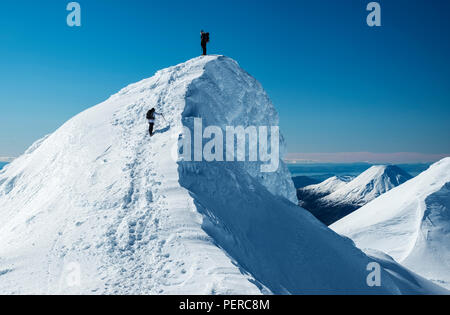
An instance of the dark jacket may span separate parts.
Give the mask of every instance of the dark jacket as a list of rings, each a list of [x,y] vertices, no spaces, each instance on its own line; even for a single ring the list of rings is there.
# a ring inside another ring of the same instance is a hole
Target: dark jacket
[[[208,39],[207,39],[208,37],[206,33],[204,32],[202,33],[201,34],[201,44],[202,46],[207,44],[208,43]]]

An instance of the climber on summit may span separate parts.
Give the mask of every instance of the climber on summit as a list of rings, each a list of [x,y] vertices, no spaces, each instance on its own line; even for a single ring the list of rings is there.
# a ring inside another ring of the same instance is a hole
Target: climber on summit
[[[205,33],[202,29],[201,31],[201,44],[203,51],[203,56],[207,55],[207,43],[209,43],[209,33]]]
[[[162,113],[157,113],[154,107],[147,112],[146,117],[149,123],[149,133],[151,137],[153,136],[153,132],[156,116],[157,115],[161,116],[165,119]]]

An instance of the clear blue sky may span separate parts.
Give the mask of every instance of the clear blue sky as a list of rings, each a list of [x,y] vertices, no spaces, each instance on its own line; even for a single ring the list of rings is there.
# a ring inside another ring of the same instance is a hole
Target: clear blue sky
[[[365,22],[367,0],[276,0],[211,0],[207,1],[81,0],[82,14],[82,28],[69,28],[66,24],[66,7],[68,0],[37,0],[16,1],[2,1],[0,11],[0,156],[18,155],[37,138],[53,131],[73,115],[102,101],[128,84],[152,75],[156,70],[182,62],[200,54],[199,29],[211,31],[212,41],[208,50],[212,53],[226,55],[235,59],[265,87],[280,113],[281,126],[289,143],[289,152],[391,152],[450,153],[450,19],[450,0],[399,0],[379,1],[382,8],[382,28],[369,28]]]

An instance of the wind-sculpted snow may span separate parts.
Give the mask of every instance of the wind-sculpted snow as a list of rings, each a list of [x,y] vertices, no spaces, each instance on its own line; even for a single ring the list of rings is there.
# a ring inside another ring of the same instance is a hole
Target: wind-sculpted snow
[[[354,246],[352,242],[335,234],[294,203],[295,191],[284,164],[280,161],[278,173],[259,173],[261,162],[192,162],[173,159],[180,139],[194,118],[202,118],[205,124],[224,126],[230,124],[251,125],[278,124],[276,111],[260,85],[240,68],[236,62],[224,57],[210,56],[197,58],[158,72],[151,78],[129,86],[102,103],[74,117],[55,132],[39,142],[0,173],[0,293],[27,294],[197,294],[336,293],[436,293],[440,290],[400,279],[386,269],[381,270],[382,287],[367,287],[367,265],[377,259],[368,257]],[[145,114],[153,106],[166,118],[158,120],[155,137],[149,139]]]
[[[446,158],[432,166],[420,175],[371,202],[357,211],[337,222],[330,227],[336,231],[353,239],[359,248],[371,248],[384,251],[398,261],[424,277],[430,279],[443,286],[450,287],[450,158]]]
[[[199,116],[205,126],[217,126],[224,130],[229,126],[236,127],[240,126],[244,127],[279,126],[278,114],[260,83],[243,70],[239,66],[234,60],[220,56],[218,59],[207,64],[203,75],[192,82],[186,96],[186,107],[183,113],[183,123],[192,129],[192,119]],[[248,162],[249,150],[246,151],[247,162],[238,164],[248,173],[263,185],[272,193],[286,198],[297,204],[295,188],[291,179],[290,173],[282,160],[285,142],[281,136],[279,166],[277,172],[262,173],[260,167],[263,162]],[[249,143],[249,145],[257,147],[259,143]]]

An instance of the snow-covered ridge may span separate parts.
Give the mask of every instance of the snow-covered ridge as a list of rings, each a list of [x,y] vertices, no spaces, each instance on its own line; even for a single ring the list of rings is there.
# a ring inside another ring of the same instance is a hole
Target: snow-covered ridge
[[[368,257],[345,238],[340,237],[292,202],[295,192],[289,173],[281,161],[278,172],[266,175],[259,172],[259,163],[199,162],[176,161],[171,158],[185,127],[191,127],[192,118],[200,117],[209,125],[268,125],[279,124],[276,111],[261,86],[234,61],[221,55],[194,58],[187,62],[158,72],[153,77],[129,86],[102,103],[74,117],[55,132],[35,145],[0,173],[0,293],[33,294],[75,293],[88,294],[164,294],[361,293],[386,294],[443,292],[440,288],[424,281],[412,281],[416,276],[412,274],[406,279],[396,276],[402,268],[380,259],[382,287],[367,287],[367,264],[379,258]],[[168,122],[159,119],[154,138],[149,139],[145,114],[152,107],[163,113]]]
[[[225,294],[243,292],[258,294],[263,286],[257,287],[252,277],[242,273],[225,252],[218,248],[202,227],[202,219],[187,191],[179,185],[178,165],[171,158],[171,152],[182,130],[181,116],[185,108],[185,95],[192,81],[204,74],[205,64],[218,58],[213,56],[193,60],[158,72],[154,77],[129,86],[102,103],[76,116],[48,137],[35,143],[32,148],[6,168],[0,175],[0,270],[9,270],[0,277],[0,293],[36,293],[131,294],[212,293]],[[163,112],[168,122],[157,126],[157,135],[149,141],[145,113],[152,106]],[[74,263],[80,271],[80,286],[69,286],[65,280],[67,271],[73,270]]]
[[[449,288],[450,284],[450,158],[445,158],[415,178],[407,182],[369,203],[360,209],[332,225],[331,228],[337,232],[353,239],[359,248],[373,248],[387,253],[400,262],[423,276]]]

